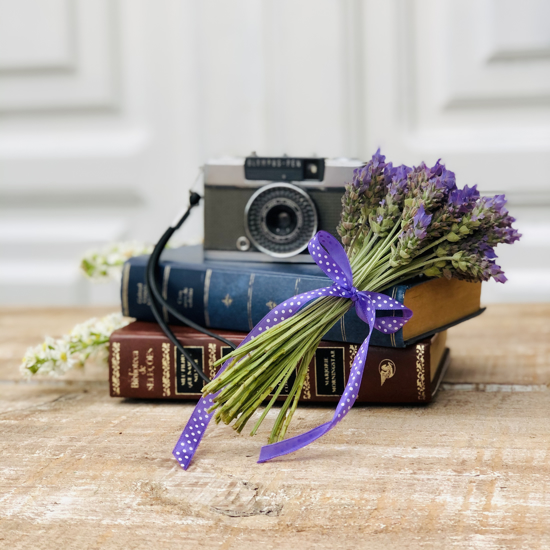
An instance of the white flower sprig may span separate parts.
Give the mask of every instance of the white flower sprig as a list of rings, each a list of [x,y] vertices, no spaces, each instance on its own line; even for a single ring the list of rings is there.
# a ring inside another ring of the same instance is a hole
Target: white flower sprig
[[[99,281],[111,279],[116,280],[120,279],[123,264],[130,258],[136,256],[150,254],[153,249],[153,245],[134,241],[128,242],[115,242],[101,249],[88,251],[81,260],[80,267],[86,276],[95,281]]]
[[[59,376],[65,373],[73,367],[82,367],[91,356],[97,361],[107,363],[108,357],[109,339],[113,331],[130,323],[131,319],[125,318],[119,313],[112,313],[100,319],[93,318],[75,326],[71,333],[58,339],[47,337],[43,343],[34,347],[29,347],[23,359],[20,367],[21,373],[27,376],[38,374],[47,374],[53,376]]]

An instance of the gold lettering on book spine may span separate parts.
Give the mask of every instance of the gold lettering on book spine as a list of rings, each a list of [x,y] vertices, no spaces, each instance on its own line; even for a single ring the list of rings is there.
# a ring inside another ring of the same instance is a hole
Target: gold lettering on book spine
[[[154,372],[155,368],[154,361],[154,353],[153,348],[149,348],[146,353],[145,357],[146,361],[146,386],[148,391],[154,391]]]
[[[426,391],[425,368],[425,345],[416,345],[416,363],[417,385],[417,397],[419,401],[426,401]]]
[[[139,373],[140,368],[139,361],[139,350],[132,350],[132,361],[131,365],[132,369],[130,372],[131,384],[131,389],[139,389],[139,377],[140,371]]]
[[[110,345],[112,346],[111,365],[112,372],[111,377],[111,383],[113,394],[120,395],[120,342],[114,342]]]
[[[162,343],[162,385],[163,397],[170,397],[170,343]]]
[[[310,370],[310,366],[312,365],[308,365],[308,369],[305,377],[302,391],[301,398],[305,400],[310,400],[311,398],[311,387]]]
[[[216,361],[216,344],[212,343],[208,343],[208,361],[209,375],[210,379],[213,379],[216,375],[216,370],[214,366],[214,364]]]

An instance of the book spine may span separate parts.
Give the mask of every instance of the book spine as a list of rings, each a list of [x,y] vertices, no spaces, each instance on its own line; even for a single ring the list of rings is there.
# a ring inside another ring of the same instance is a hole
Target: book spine
[[[278,274],[229,271],[204,267],[204,269],[190,269],[182,265],[169,264],[161,264],[160,287],[165,300],[188,318],[201,326],[225,330],[249,331],[275,306],[294,295],[325,286],[330,283],[327,278],[306,276],[298,277]],[[145,321],[155,321],[151,310],[145,279],[146,265],[129,260],[124,264],[121,291],[122,312],[126,316]],[[324,337],[325,340],[361,344],[368,333],[368,326],[360,319],[352,307],[343,318],[332,327]],[[391,336],[375,331],[371,338],[371,344],[386,347],[405,347],[401,330]],[[391,288],[387,293],[398,300],[403,301],[406,286]],[[172,324],[180,323],[164,310],[165,321]]]
[[[147,334],[115,331],[111,338],[109,367],[110,393],[113,397],[167,399],[196,399],[200,397],[203,382],[186,358],[159,332]],[[370,346],[365,372],[358,393],[358,403],[426,403],[431,400],[430,381],[430,344],[423,343],[406,348],[396,349]],[[321,341],[321,343],[309,367],[301,398],[304,402],[337,402],[344,390],[359,345]],[[212,378],[216,375],[215,362],[230,352],[230,348],[216,340],[196,334],[195,336],[178,337],[195,362]],[[293,374],[280,395],[286,395],[295,378]]]

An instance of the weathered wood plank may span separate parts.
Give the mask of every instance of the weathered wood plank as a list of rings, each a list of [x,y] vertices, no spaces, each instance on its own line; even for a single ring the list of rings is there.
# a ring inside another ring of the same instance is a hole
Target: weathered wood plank
[[[255,462],[269,426],[257,437],[239,436],[226,426],[211,427],[189,471],[182,472],[169,453],[192,409],[192,405],[110,399],[106,393],[105,371],[99,367],[75,374],[72,381],[38,380],[19,384],[18,364],[26,347],[39,342],[46,333],[56,336],[89,317],[109,310],[2,310],[0,328],[0,548],[194,548],[381,548],[546,548],[550,546],[550,423],[550,391],[545,391],[550,370],[549,337],[550,305],[492,306],[484,316],[451,330],[449,340],[455,360],[447,378],[448,387],[469,383],[474,391],[445,391],[428,407],[355,407],[343,423],[310,447],[266,465]],[[331,407],[303,407],[297,412],[294,433],[302,432],[331,418]],[[481,392],[479,384],[522,384],[536,391]]]
[[[308,448],[268,464],[255,464],[262,437],[237,436],[228,426],[213,426],[187,473],[175,465],[169,453],[192,406],[111,400],[101,390],[45,395],[41,404],[30,388],[18,387],[19,398],[30,406],[2,413],[0,534],[7,548],[46,548],[83,546],[87,548],[172,548],[177,543],[193,548],[289,548],[298,544],[328,548],[436,547],[455,548],[546,547],[550,542],[547,526],[550,519],[550,428],[548,421],[550,402],[546,393],[512,394],[445,392],[429,407],[358,407],[332,432]],[[329,419],[331,408],[307,407],[297,414],[296,433]]]
[[[452,351],[452,363],[445,380],[448,382],[461,383],[530,384],[550,384],[550,304],[491,304],[481,316],[448,330],[448,344]]]

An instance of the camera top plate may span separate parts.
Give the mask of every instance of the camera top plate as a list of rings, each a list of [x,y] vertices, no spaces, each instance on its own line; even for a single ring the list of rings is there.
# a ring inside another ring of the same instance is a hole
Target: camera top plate
[[[244,163],[245,179],[250,180],[291,181],[297,182],[308,181],[313,181],[322,182],[324,177],[325,162],[324,158],[265,157],[251,156],[246,158]]]
[[[341,187],[352,180],[354,169],[365,164],[357,159],[341,158],[329,159],[310,157],[253,157],[227,157],[208,161],[204,167],[204,180],[206,185],[259,187],[271,182],[294,182],[305,187]]]

